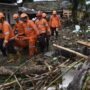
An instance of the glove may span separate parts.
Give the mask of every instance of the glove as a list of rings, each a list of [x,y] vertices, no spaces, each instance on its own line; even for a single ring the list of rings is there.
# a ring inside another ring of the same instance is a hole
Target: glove
[[[56,29],[57,33],[59,29],[57,27]]]
[[[4,40],[3,46],[5,49],[8,42],[7,40]]]

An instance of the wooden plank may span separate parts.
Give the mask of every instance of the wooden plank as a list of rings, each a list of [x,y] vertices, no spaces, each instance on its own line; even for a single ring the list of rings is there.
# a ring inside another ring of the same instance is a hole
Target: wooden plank
[[[53,44],[54,47],[65,50],[66,51],[70,52],[78,56],[82,57],[86,59],[89,57],[85,55],[75,51],[68,48],[66,48],[56,44]]]
[[[90,47],[90,42],[81,41],[77,41],[77,43],[85,46]]]

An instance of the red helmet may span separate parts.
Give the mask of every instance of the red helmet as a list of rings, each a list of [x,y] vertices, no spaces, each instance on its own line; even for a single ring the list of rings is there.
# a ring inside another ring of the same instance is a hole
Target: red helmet
[[[42,17],[42,11],[38,11],[36,15],[38,17]]]

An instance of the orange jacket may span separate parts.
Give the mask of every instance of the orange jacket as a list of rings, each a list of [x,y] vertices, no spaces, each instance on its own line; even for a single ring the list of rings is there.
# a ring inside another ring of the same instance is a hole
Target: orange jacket
[[[2,27],[2,23],[0,23],[0,39],[3,38],[4,38]]]
[[[12,37],[13,37],[13,35],[10,24],[6,21],[5,21],[1,24],[0,25],[0,31],[1,29],[0,38],[1,38],[7,41]]]
[[[50,28],[46,19],[43,18],[39,20],[38,18],[35,23],[38,28],[38,29],[41,35],[41,33],[46,33],[44,32],[50,31]]]
[[[18,35],[19,34],[19,35],[22,35],[25,34],[25,30],[24,31],[23,22],[22,21],[18,21],[18,22],[17,21],[13,29],[13,32],[15,32],[16,31]],[[16,30],[17,30],[17,31]]]
[[[60,27],[61,25],[60,20],[58,15],[54,16],[55,15],[51,15],[49,23],[50,25],[50,27],[57,28],[55,27]]]
[[[36,36],[40,33],[39,32],[36,26],[32,20],[27,20],[27,22],[23,22],[23,25],[25,30],[25,34],[27,37],[31,37]]]

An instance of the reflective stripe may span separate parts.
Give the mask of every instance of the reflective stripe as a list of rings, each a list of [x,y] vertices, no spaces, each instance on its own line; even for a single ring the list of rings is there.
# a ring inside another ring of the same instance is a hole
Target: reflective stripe
[[[41,33],[45,33],[47,31],[43,30],[41,31],[39,32]]]
[[[10,33],[8,32],[3,33],[6,35],[7,35]]]
[[[35,46],[29,46],[29,48],[35,48]]]
[[[28,27],[26,27],[26,30],[32,30],[32,28]]]

